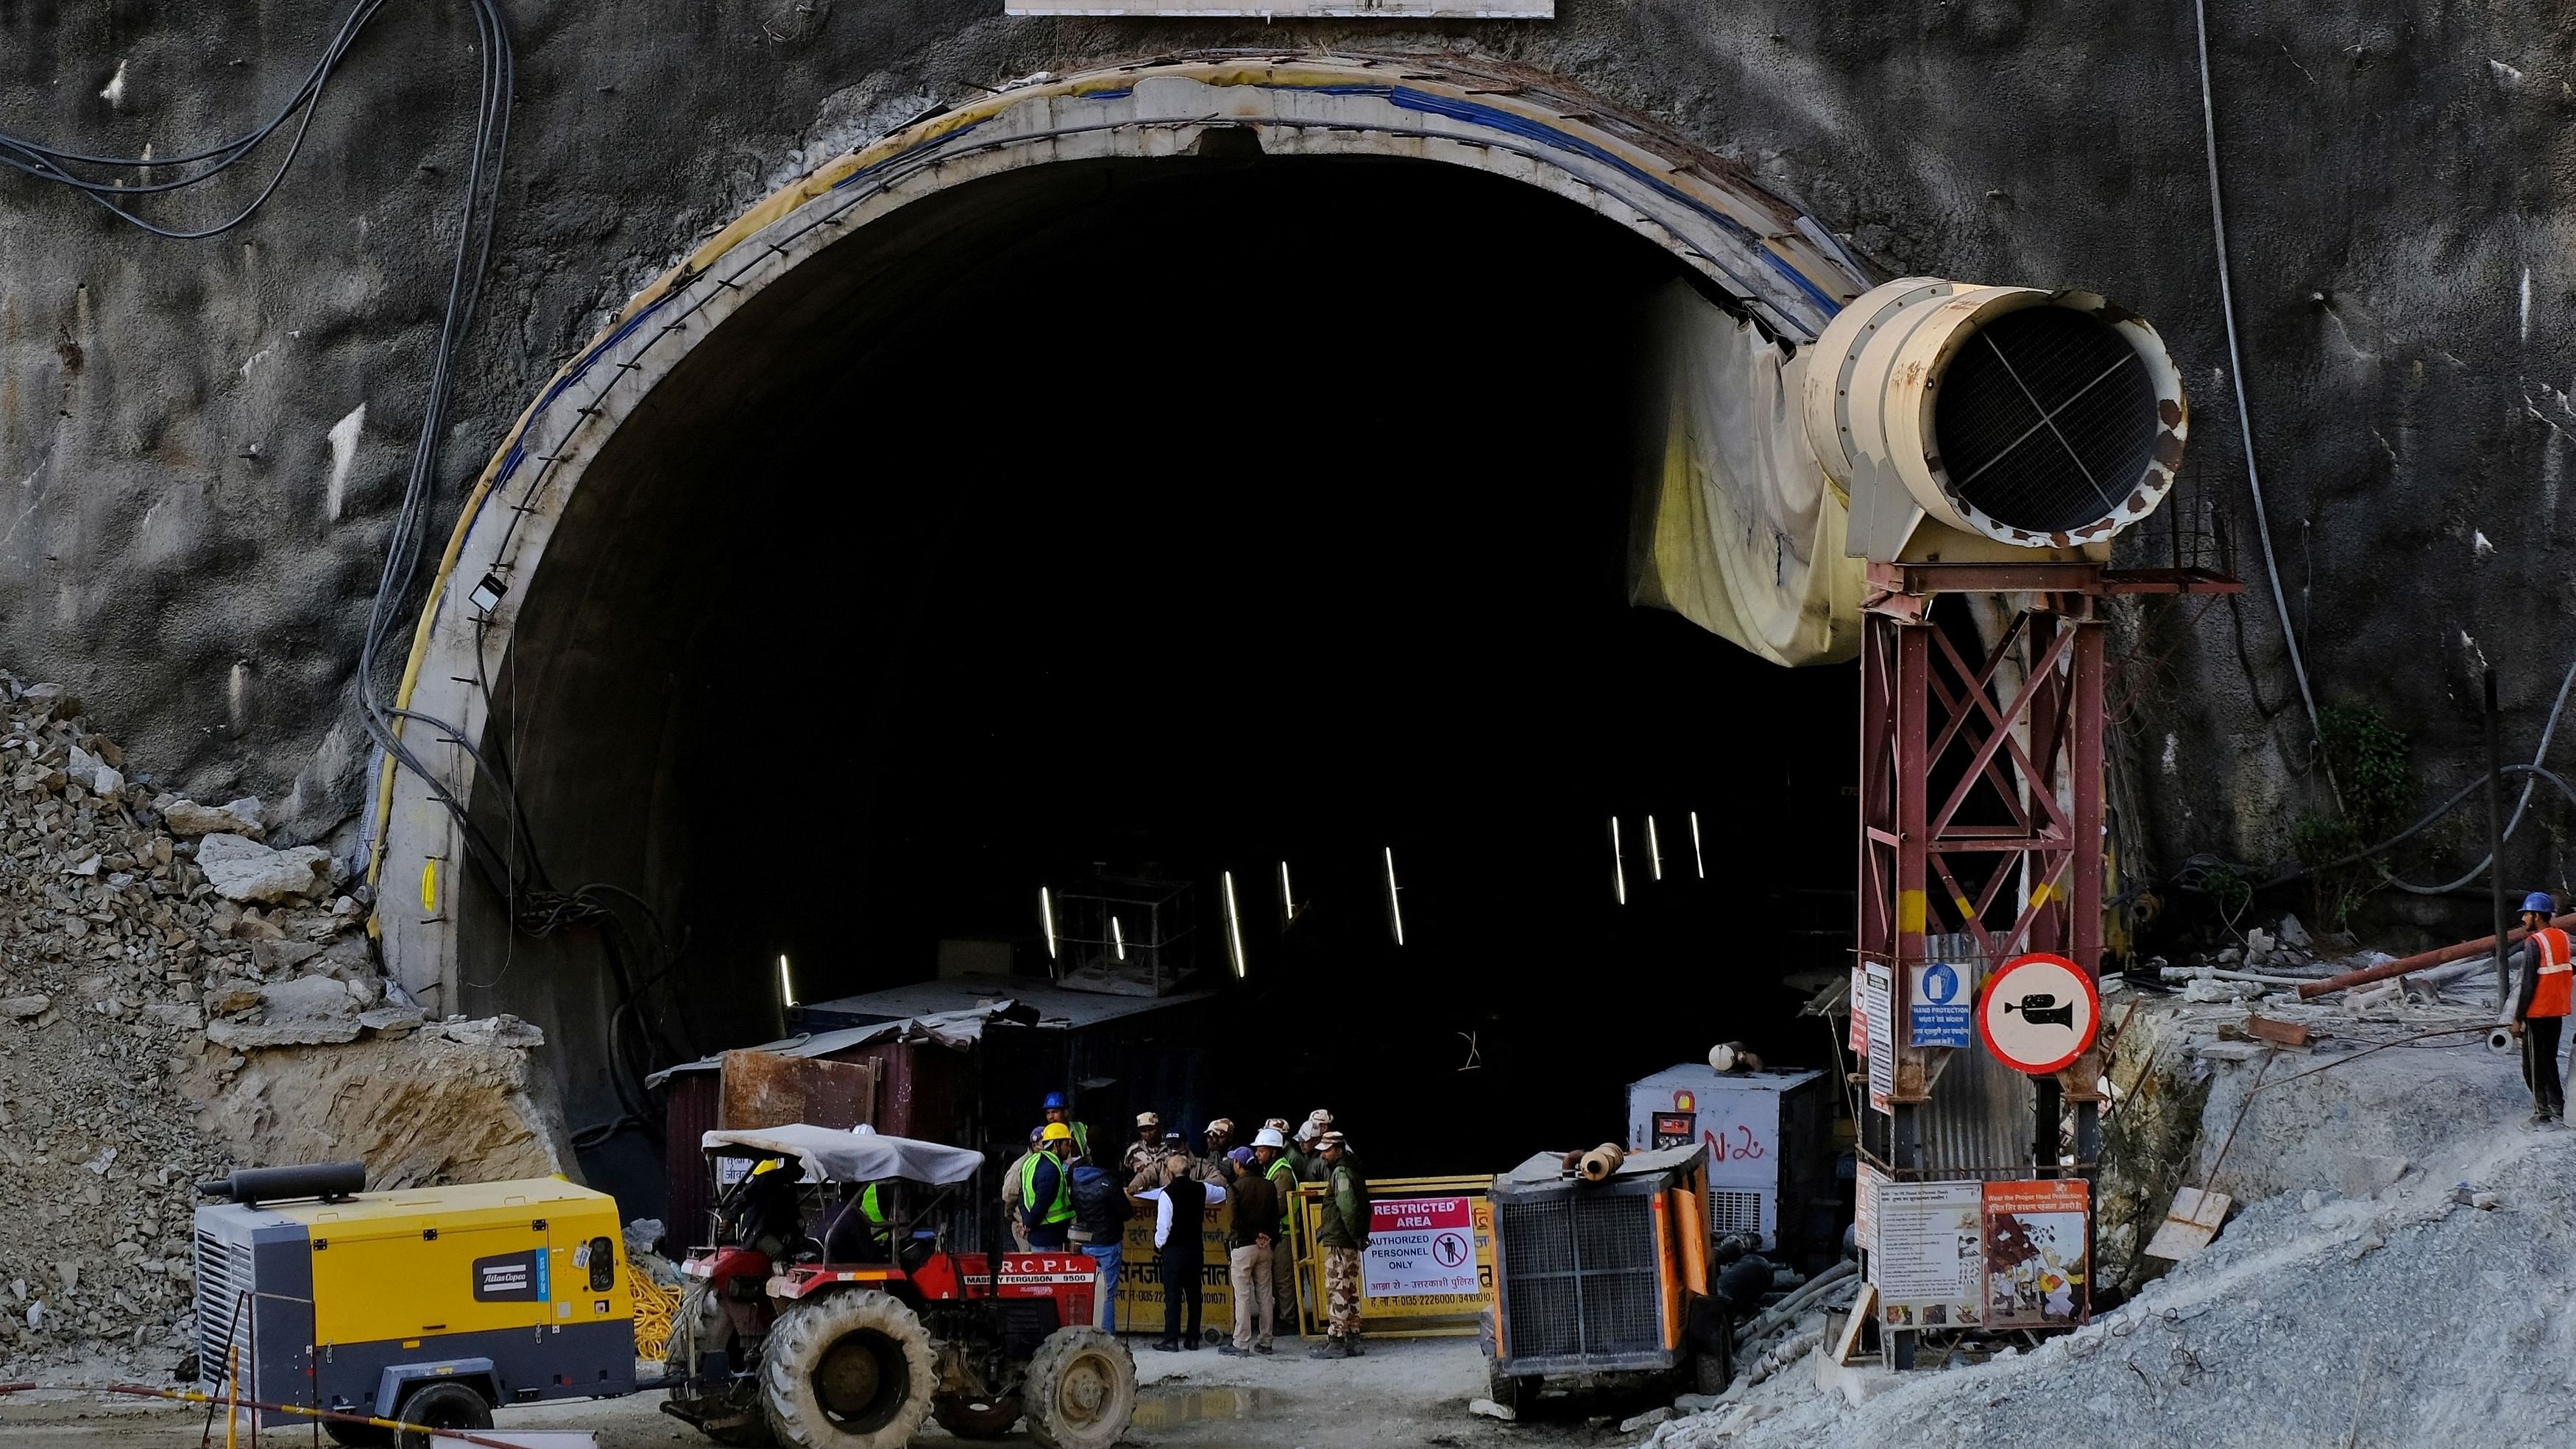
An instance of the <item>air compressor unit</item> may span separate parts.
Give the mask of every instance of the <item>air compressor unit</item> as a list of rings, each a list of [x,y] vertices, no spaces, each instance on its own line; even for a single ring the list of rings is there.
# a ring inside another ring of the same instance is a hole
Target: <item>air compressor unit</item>
[[[195,1314],[199,1388],[221,1396],[232,1378],[241,1399],[461,1428],[488,1427],[493,1407],[563,1398],[620,1396],[636,1388],[632,1297],[621,1262],[619,1213],[613,1198],[558,1178],[362,1193],[363,1166],[353,1163],[323,1167],[250,1170],[199,1189],[231,1200],[198,1207],[195,1217]],[[348,1443],[375,1442],[367,1427],[331,1423],[333,1437]],[[245,1410],[259,1426],[306,1421],[291,1414]]]
[[[1756,1234],[1762,1251],[1801,1256],[1832,1249],[1832,1215],[1818,1208],[1819,1201],[1832,1197],[1831,1108],[1823,1071],[1717,1071],[1705,1063],[1684,1063],[1631,1083],[1627,1089],[1627,1148],[1638,1152],[1701,1144],[1709,1150],[1709,1224],[1712,1235]],[[1821,1222],[1822,1239],[1812,1230]]]

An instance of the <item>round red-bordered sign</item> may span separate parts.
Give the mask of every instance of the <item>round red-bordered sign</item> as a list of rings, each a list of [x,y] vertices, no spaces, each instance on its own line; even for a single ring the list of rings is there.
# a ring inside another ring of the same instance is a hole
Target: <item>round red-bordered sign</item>
[[[2030,1075],[2048,1075],[2073,1064],[2094,1041],[2101,1018],[2100,997],[2092,978],[2068,958],[2048,953],[2029,953],[2009,961],[1987,982],[1976,1012],[1979,1033],[1989,1052],[2007,1065]]]

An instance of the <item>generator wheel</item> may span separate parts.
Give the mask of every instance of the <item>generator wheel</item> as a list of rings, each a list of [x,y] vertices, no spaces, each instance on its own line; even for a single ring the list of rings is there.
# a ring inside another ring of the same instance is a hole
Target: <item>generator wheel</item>
[[[1006,1435],[1023,1414],[1020,1397],[1015,1394],[991,1401],[976,1400],[960,1394],[941,1393],[932,1399],[932,1416],[941,1427],[960,1439],[991,1439]]]
[[[1093,1326],[1062,1327],[1047,1338],[1031,1358],[1021,1395],[1032,1439],[1043,1449],[1106,1449],[1117,1442],[1129,1426],[1138,1401],[1136,1371],[1131,1354],[1113,1336]]]
[[[708,1438],[731,1449],[764,1449],[775,1442],[756,1387],[748,1387],[728,1396],[700,1397],[676,1387],[668,1392],[669,1402],[688,1412],[676,1415],[698,1427]],[[694,1354],[730,1346],[735,1330],[712,1286],[701,1279],[690,1282],[673,1317],[664,1366],[666,1375],[681,1380],[695,1372]],[[708,1427],[706,1419],[715,1419],[719,1427]]]
[[[490,1406],[476,1390],[459,1382],[434,1383],[415,1393],[397,1408],[395,1416],[402,1423],[422,1425],[432,1429],[479,1431],[494,1427]],[[403,1431],[398,1438],[399,1449],[430,1449],[430,1435],[413,1431]]]
[[[778,1441],[799,1449],[898,1449],[909,1444],[929,1412],[937,1378],[930,1336],[910,1307],[882,1292],[842,1290],[796,1304],[781,1313],[764,1346],[759,1376],[768,1422]]]

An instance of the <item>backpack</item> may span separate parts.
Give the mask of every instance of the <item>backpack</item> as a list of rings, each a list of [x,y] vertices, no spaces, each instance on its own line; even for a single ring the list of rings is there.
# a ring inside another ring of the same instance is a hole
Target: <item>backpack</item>
[[[1098,1242],[1116,1242],[1123,1236],[1130,1213],[1126,1196],[1111,1176],[1100,1168],[1086,1164],[1073,1168],[1072,1193],[1077,1225]]]

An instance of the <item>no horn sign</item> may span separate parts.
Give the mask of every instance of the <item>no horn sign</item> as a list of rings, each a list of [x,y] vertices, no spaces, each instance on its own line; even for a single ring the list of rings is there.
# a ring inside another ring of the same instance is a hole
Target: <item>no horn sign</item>
[[[2092,1044],[2099,1025],[2100,1007],[2098,992],[2090,977],[2066,957],[2034,952],[2009,961],[1989,980],[1977,1010],[1978,1029],[1990,1053],[2008,1065],[2033,1076],[2053,1073],[2070,1065]]]

